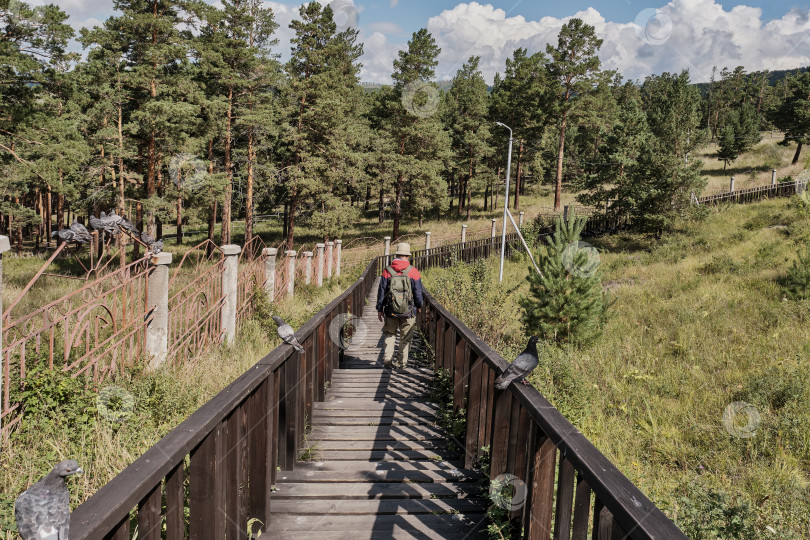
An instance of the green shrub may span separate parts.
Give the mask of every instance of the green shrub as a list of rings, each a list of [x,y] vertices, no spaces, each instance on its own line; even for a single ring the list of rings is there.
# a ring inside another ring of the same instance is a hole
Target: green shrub
[[[785,292],[788,297],[795,300],[805,300],[810,299],[810,242],[805,246],[804,255],[801,250],[797,252],[797,260],[794,261],[792,266],[788,270],[785,280]]]
[[[688,538],[696,540],[708,539],[739,540],[753,540],[757,539],[755,515],[750,502],[741,497],[734,497],[722,490],[709,486],[704,482],[699,480],[685,487],[686,494],[678,499],[679,508],[676,523],[682,530]]]
[[[595,248],[582,246],[578,239],[585,225],[585,217],[574,217],[566,221],[560,218],[556,221],[553,235],[547,239],[544,252],[538,253],[537,261],[542,274],[538,274],[533,267],[529,269],[530,296],[521,299],[520,304],[523,310],[523,320],[529,333],[541,336],[548,340],[559,343],[565,342],[587,344],[596,340],[601,333],[608,309],[608,302],[602,286],[598,255]]]

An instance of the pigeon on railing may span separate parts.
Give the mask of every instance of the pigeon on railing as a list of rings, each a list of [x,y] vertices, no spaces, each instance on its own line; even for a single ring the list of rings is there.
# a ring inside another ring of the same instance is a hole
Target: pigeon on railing
[[[67,228],[69,229],[62,229],[54,231],[50,234],[52,238],[58,238],[62,242],[70,243],[71,242],[75,242],[79,244],[83,244],[89,242],[90,239],[79,236],[73,229]]]
[[[497,389],[502,390],[506,389],[513,380],[521,379],[524,384],[529,383],[523,378],[538,366],[538,355],[536,345],[538,338],[535,336],[531,336],[526,347],[517,357],[504,373],[499,376],[495,381],[495,385]]]
[[[138,230],[136,228],[134,224],[129,221],[123,216],[118,215],[115,210],[112,210],[110,214],[106,217],[112,221],[120,228],[128,231],[134,234],[138,234]]]
[[[86,243],[90,242],[92,238],[90,233],[85,226],[74,219],[74,222],[70,226],[70,230],[74,231],[79,243]]]
[[[286,343],[291,345],[299,352],[304,352],[304,349],[298,341],[291,326],[284,321],[280,316],[271,316],[278,326],[277,331],[280,338]]]
[[[163,248],[163,242],[155,239],[150,235],[144,231],[139,234],[140,241],[144,243],[153,254],[157,254],[161,252]]]
[[[39,540],[47,538],[60,539],[68,539],[70,510],[69,503],[69,492],[65,482],[66,477],[83,471],[75,460],[66,460],[57,464],[50,473],[33,485],[19,496],[15,502],[15,516],[19,535],[25,540]]]
[[[89,222],[91,227],[96,230],[105,232],[114,235],[120,233],[120,229],[114,220],[110,220],[106,213],[102,211],[99,217],[93,215],[89,215]]]

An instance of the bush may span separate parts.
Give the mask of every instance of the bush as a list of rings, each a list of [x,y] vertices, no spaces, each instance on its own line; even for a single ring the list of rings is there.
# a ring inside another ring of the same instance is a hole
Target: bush
[[[523,320],[529,333],[542,336],[548,340],[560,343],[564,342],[589,344],[599,337],[608,308],[606,294],[602,288],[598,257],[595,248],[582,246],[578,239],[585,225],[585,218],[573,217],[567,221],[557,218],[553,235],[547,239],[544,253],[538,253],[538,260],[542,276],[531,267],[527,278],[530,284],[530,296],[522,298],[520,302],[523,312]]]
[[[803,255],[801,249],[797,254],[798,259],[794,261],[792,266],[788,271],[785,281],[785,291],[787,296],[794,300],[805,300],[810,299],[810,242],[806,246]]]
[[[678,500],[679,508],[676,523],[690,539],[726,539],[753,540],[757,538],[755,516],[749,501],[733,497],[722,490],[709,486],[704,482],[699,480],[686,487],[687,494]]]

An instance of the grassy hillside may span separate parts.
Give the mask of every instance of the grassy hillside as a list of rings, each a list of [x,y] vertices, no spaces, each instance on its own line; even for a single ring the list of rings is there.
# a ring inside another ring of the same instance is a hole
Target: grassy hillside
[[[629,233],[590,241],[600,249],[604,284],[615,301],[601,340],[586,349],[546,347],[531,381],[638,486],[686,531],[690,538],[805,538],[810,536],[810,314],[810,302],[798,303],[784,298],[780,281],[799,247],[810,241],[810,215],[793,207],[789,201],[783,200],[720,208],[701,223],[681,224],[674,233],[660,239]],[[520,255],[506,265],[504,284],[497,285],[497,262],[426,272],[426,287],[509,359],[526,343],[517,298],[527,293],[528,264]],[[757,413],[751,413],[734,402],[748,402]]]

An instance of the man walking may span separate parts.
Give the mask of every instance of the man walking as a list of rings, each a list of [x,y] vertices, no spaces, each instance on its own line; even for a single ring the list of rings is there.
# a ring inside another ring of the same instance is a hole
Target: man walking
[[[408,243],[399,243],[395,252],[395,257],[391,264],[383,270],[378,290],[376,307],[380,321],[384,321],[383,332],[385,336],[384,365],[385,369],[392,369],[392,361],[397,368],[404,369],[407,363],[410,344],[416,322],[416,314],[421,311],[423,304],[423,290],[419,271],[410,264],[410,247]],[[394,359],[397,331],[399,331],[400,343],[396,361]]]

